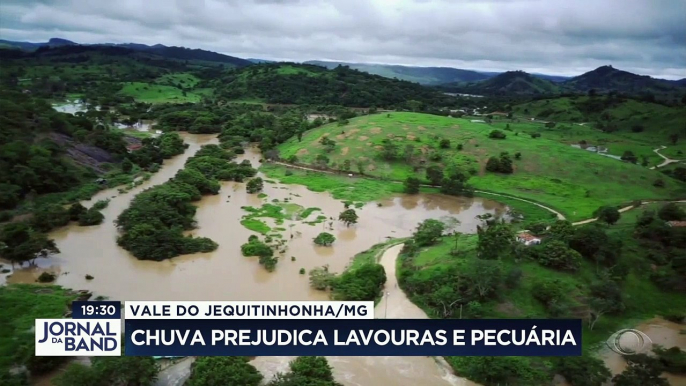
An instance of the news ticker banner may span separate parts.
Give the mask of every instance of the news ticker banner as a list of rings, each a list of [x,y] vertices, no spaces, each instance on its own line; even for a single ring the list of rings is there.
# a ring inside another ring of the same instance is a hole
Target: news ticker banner
[[[446,356],[581,356],[582,321],[578,319],[448,320],[426,319],[374,319],[374,302],[303,301],[299,302],[257,301],[140,302],[126,301],[124,311],[125,356]],[[36,319],[36,356],[121,356],[122,311],[120,302],[73,302],[73,319]]]

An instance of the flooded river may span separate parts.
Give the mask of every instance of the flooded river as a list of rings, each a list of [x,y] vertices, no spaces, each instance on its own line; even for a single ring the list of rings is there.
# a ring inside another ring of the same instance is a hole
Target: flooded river
[[[670,348],[676,346],[683,350],[686,350],[686,336],[680,332],[684,329],[683,325],[665,320],[661,318],[656,318],[647,321],[635,327],[635,328],[644,333],[648,336],[654,345],[659,345],[665,348]],[[618,374],[624,371],[627,366],[626,361],[618,354],[612,351],[608,348],[604,348],[601,352],[600,356],[613,374]],[[663,373],[663,376],[669,380],[670,385],[686,385],[686,375],[682,375],[667,373]]]
[[[243,183],[224,182],[219,195],[205,197],[196,203],[198,228],[192,234],[211,238],[219,244],[218,250],[210,253],[187,255],[161,262],[140,261],[116,245],[117,230],[113,222],[135,195],[148,188],[170,179],[203,144],[216,143],[215,135],[187,135],[183,137],[190,146],[184,154],[166,161],[162,169],[142,185],[120,195],[116,189],[104,190],[83,205],[89,206],[97,200],[110,198],[109,206],[103,210],[105,221],[101,225],[90,227],[68,226],[50,233],[62,253],[38,261],[35,268],[18,270],[9,277],[1,274],[0,283],[33,282],[44,270],[59,274],[56,283],[69,288],[90,290],[95,294],[118,300],[325,300],[327,294],[309,288],[307,275],[299,275],[300,268],[310,269],[327,264],[333,272],[342,272],[354,255],[390,238],[409,236],[418,223],[429,218],[454,217],[462,221],[459,230],[466,233],[476,232],[476,215],[487,213],[504,217],[507,207],[494,201],[478,198],[460,198],[429,194],[409,196],[402,195],[366,205],[358,209],[359,223],[349,228],[338,221],[332,221],[332,229],[327,230],[338,238],[333,247],[317,247],[311,240],[329,226],[329,221],[313,225],[306,224],[301,221],[287,221],[282,225],[288,249],[274,272],[268,273],[255,259],[241,256],[240,247],[253,233],[240,224],[241,217],[247,213],[240,207],[247,206],[258,207],[275,199],[282,201],[287,198],[305,208],[314,207],[322,209],[307,219],[322,215],[336,218],[345,206],[327,193],[311,192],[302,186],[265,183],[263,199],[247,193]],[[446,365],[424,357],[331,358],[337,377],[345,385],[369,385],[383,383],[397,385],[466,385],[465,381],[451,375]],[[395,287],[394,264],[384,261],[392,289],[388,317],[398,318],[419,317],[423,314]],[[289,358],[258,358],[254,363],[266,376],[286,369]],[[258,167],[260,155],[256,150],[249,150],[237,160],[247,159]],[[164,374],[167,384],[174,384],[173,379],[182,379],[184,372]],[[85,280],[86,275],[94,276],[93,280]],[[292,230],[294,238],[288,236]]]

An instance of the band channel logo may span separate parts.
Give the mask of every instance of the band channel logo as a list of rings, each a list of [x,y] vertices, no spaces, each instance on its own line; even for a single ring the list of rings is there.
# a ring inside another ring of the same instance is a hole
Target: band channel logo
[[[121,356],[121,320],[89,319],[35,319],[35,356]]]

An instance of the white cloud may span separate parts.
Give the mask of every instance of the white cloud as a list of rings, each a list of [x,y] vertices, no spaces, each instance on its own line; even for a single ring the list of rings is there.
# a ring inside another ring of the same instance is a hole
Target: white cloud
[[[297,60],[323,59],[433,66],[450,66],[490,71],[515,69],[565,75],[575,75],[606,64],[630,71],[666,78],[686,78],[686,0],[472,0],[460,1],[438,0],[169,0],[126,0],[110,1],[88,0],[2,0],[0,4],[0,38],[12,40],[43,41],[52,37],[60,37],[84,43],[121,42],[174,45],[206,49],[242,57]]]

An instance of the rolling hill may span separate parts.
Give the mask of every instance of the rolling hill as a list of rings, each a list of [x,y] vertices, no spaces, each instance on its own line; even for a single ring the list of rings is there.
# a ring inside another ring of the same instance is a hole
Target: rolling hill
[[[491,75],[475,71],[444,67],[417,67],[394,65],[359,63],[351,63],[313,60],[304,63],[321,66],[332,69],[340,65],[345,66],[361,71],[390,78],[395,78],[427,85],[436,85],[454,82],[469,82],[487,79],[493,75]]]
[[[210,51],[198,49],[191,49],[183,47],[169,46],[158,44],[150,46],[144,44],[132,43],[116,44],[112,43],[92,44],[81,44],[61,38],[52,38],[47,42],[35,43],[0,40],[0,48],[17,48],[26,51],[32,52],[44,47],[82,46],[87,47],[96,47],[101,46],[125,48],[135,51],[150,53],[164,58],[171,59],[210,62],[227,64],[237,67],[243,67],[253,64],[248,60],[239,58]]]
[[[520,71],[510,71],[485,80],[474,82],[461,82],[446,84],[439,87],[446,90],[466,93],[486,95],[546,95],[568,93],[587,93],[592,90],[599,93],[617,92],[632,95],[639,95],[652,94],[663,99],[671,99],[686,95],[686,87],[682,86],[682,81],[671,81],[638,75],[625,71],[615,69],[610,66],[604,66],[575,77],[567,79],[556,77],[535,75]]]
[[[509,71],[491,78],[477,82],[473,82],[467,83],[463,82],[443,85],[442,89],[464,93],[486,95],[532,95],[555,94],[562,92],[564,83],[555,83],[551,81],[537,77],[522,71]]]
[[[350,107],[394,107],[416,109],[424,105],[440,106],[448,104],[451,98],[436,90],[415,83],[387,78],[344,67],[340,67],[330,70],[320,66],[290,63],[274,63],[270,64],[259,64],[244,68],[227,71],[212,83],[216,95],[228,100],[258,101],[267,103],[286,104],[340,105]]]
[[[651,93],[658,94],[667,93],[686,92],[686,90],[681,90],[672,82],[661,79],[656,79],[648,76],[644,76],[613,68],[612,66],[603,66],[588,72],[564,82],[565,86],[577,91],[587,92],[593,89],[599,92],[603,92],[616,91],[630,94]]]
[[[619,97],[601,96],[591,97],[583,95],[579,96],[542,99],[513,106],[513,112],[517,115],[528,117],[534,117],[542,120],[560,122],[586,123],[601,128],[607,132],[616,132],[633,136],[641,136],[650,135],[661,144],[665,145],[669,143],[671,135],[683,136],[686,131],[686,106],[667,106],[638,99]]]
[[[667,180],[665,189],[653,186],[653,182],[661,177],[660,172],[640,166],[601,156],[549,139],[514,134],[520,124],[512,123],[505,139],[490,139],[489,134],[494,128],[484,123],[474,123],[469,120],[415,113],[397,112],[389,114],[376,114],[351,119],[347,125],[330,124],[305,132],[300,141],[294,137],[278,147],[282,159],[293,160],[293,155],[299,164],[322,166],[325,158],[325,168],[342,171],[362,169],[366,175],[403,182],[409,176],[415,176],[426,182],[425,169],[434,164],[447,173],[457,170],[470,175],[469,182],[475,188],[527,198],[556,208],[572,219],[588,218],[600,205],[617,205],[637,199],[664,198],[684,194],[686,185],[676,180]],[[514,174],[489,173],[485,167],[489,157],[498,157],[503,151],[514,157]],[[381,151],[387,142],[396,148],[394,158],[382,157]],[[322,144],[321,137],[328,137],[335,145]],[[447,148],[441,143],[444,138],[450,141]]]

